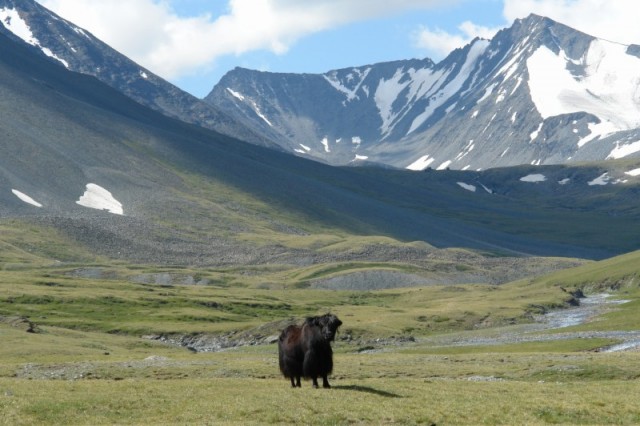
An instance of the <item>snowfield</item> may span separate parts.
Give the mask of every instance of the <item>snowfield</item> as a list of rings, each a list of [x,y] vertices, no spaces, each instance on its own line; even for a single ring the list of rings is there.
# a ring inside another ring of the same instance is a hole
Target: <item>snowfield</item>
[[[432,163],[435,161],[435,158],[430,158],[430,156],[429,155],[425,155],[406,167],[406,169],[417,171],[421,171],[427,168]]]
[[[621,145],[618,144],[616,147],[609,155],[606,159],[617,159],[622,158],[640,151],[640,140],[632,143]]]
[[[610,180],[610,178],[607,172],[606,172],[601,175],[595,179],[589,182],[588,183],[589,186],[603,186],[608,184]]]
[[[18,198],[24,202],[32,205],[36,207],[41,208],[44,206],[29,196],[15,189],[12,189],[12,193],[18,197]]]
[[[371,70],[371,68],[368,68],[363,71],[356,68],[353,68],[352,72],[349,74],[348,79],[351,83],[357,76],[358,81],[353,88],[349,88],[343,85],[338,78],[335,71],[323,75],[324,79],[336,90],[342,93],[346,96],[348,101],[351,101],[358,98],[357,92],[360,88]]]
[[[38,41],[34,36],[28,24],[23,20],[15,9],[3,8],[0,11],[0,19],[3,25],[15,35],[23,40],[27,43],[34,46],[39,45]]]
[[[48,48],[41,45],[39,40],[35,37],[27,23],[22,19],[17,10],[11,9],[5,7],[5,8],[0,9],[0,23],[15,35],[31,45],[40,48],[45,55],[54,59],[55,59],[61,63],[67,68],[69,68],[69,63],[57,56]]]
[[[625,172],[626,175],[633,176],[640,176],[640,168],[636,168],[638,169],[635,169]]]
[[[520,177],[520,181],[533,183],[546,181],[546,176],[542,174],[530,174],[521,178]]]
[[[123,215],[123,207],[121,203],[113,197],[109,191],[95,184],[91,183],[86,185],[86,192],[75,202],[79,205],[89,208],[107,211],[114,214]],[[42,208],[43,204],[35,200],[30,196],[16,189],[12,189],[12,193],[22,201],[35,207]]]
[[[258,117],[260,118],[267,124],[271,127],[273,127],[273,125],[270,121],[262,112],[260,108],[256,102],[250,99],[248,99],[242,94],[231,89],[227,87],[226,90],[234,97],[240,101],[248,103]]]
[[[527,61],[527,66],[530,77],[528,82],[532,99],[538,111],[544,119],[551,117],[583,111],[592,114],[600,119],[600,123],[589,123],[589,129],[591,133],[578,143],[579,147],[597,138],[615,132],[640,127],[640,58],[627,54],[627,46],[595,38],[583,58],[569,58],[565,52],[561,50],[556,54],[542,45]],[[632,149],[624,149],[611,153],[610,158],[620,158],[633,152],[640,150],[639,146]],[[576,68],[583,68],[581,75],[574,75]]]
[[[411,134],[427,121],[430,116],[441,106],[452,97],[461,91],[464,84],[473,72],[477,62],[489,45],[489,41],[479,39],[474,41],[470,49],[465,62],[460,71],[453,80],[437,87],[436,83],[430,86],[425,85],[429,90],[424,93],[420,93],[421,97],[431,97],[430,102],[423,112],[414,119],[407,134]],[[446,77],[435,81],[439,82],[446,82]],[[423,91],[423,85],[420,85]],[[434,85],[436,89],[433,89]]]
[[[84,207],[101,210],[106,210],[114,214],[123,215],[123,207],[121,203],[115,199],[109,191],[93,183],[86,184],[86,190],[85,192],[76,203]]]
[[[460,187],[464,189],[472,192],[476,192],[476,186],[464,183],[465,182],[457,182],[457,183]]]

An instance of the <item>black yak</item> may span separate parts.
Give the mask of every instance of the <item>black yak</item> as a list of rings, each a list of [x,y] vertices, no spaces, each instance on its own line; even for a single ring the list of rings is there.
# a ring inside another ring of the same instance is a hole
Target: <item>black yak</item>
[[[285,377],[290,378],[292,387],[300,387],[300,377],[311,378],[314,388],[319,388],[317,378],[322,376],[324,388],[330,388],[327,376],[332,372],[333,364],[331,342],[333,341],[338,328],[342,323],[334,314],[325,314],[325,315],[307,318],[302,326],[291,325],[284,329],[279,337],[278,345],[280,370]]]

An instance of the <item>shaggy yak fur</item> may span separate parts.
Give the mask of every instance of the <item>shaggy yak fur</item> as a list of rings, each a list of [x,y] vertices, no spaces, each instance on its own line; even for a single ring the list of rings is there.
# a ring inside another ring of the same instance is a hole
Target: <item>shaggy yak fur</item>
[[[342,323],[334,314],[327,314],[320,316],[307,318],[302,326],[291,325],[284,329],[279,337],[278,345],[280,370],[285,377],[290,378],[292,387],[301,387],[300,377],[311,378],[314,388],[318,388],[318,377],[322,377],[324,388],[330,388],[327,376],[332,372],[333,364],[331,342],[333,341],[338,328]]]

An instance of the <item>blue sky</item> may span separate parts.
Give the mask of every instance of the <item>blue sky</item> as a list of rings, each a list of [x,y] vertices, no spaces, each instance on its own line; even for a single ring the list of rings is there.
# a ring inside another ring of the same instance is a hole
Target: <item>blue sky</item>
[[[322,73],[330,70],[393,60],[429,57],[436,61],[444,58],[442,54],[417,45],[416,37],[423,27],[440,28],[449,32],[456,32],[462,16],[473,16],[475,21],[483,25],[493,27],[504,26],[504,19],[501,15],[501,1],[491,0],[483,0],[473,2],[471,10],[462,10],[466,7],[460,3],[453,6],[442,6],[426,10],[414,10],[345,25],[329,30],[308,35],[295,42],[286,53],[281,55],[265,50],[250,52],[237,57],[233,55],[221,58],[219,68],[223,72],[236,66],[280,72],[301,72]]]
[[[416,39],[423,27],[438,28],[451,33],[458,33],[457,26],[466,19],[473,16],[475,22],[492,27],[505,26],[505,21],[501,13],[503,3],[499,0],[478,0],[471,2],[450,2],[430,8],[405,11],[392,12],[387,16],[342,25],[329,30],[314,33],[297,40],[285,54],[278,54],[268,50],[259,50],[248,52],[239,56],[231,55],[222,57],[215,63],[215,68],[206,75],[207,80],[217,82],[225,72],[237,66],[273,72],[290,72],[323,73],[331,70],[394,60],[429,57],[436,62],[444,58],[443,53],[419,46]],[[197,88],[202,84],[199,75],[185,77],[175,83],[185,90],[203,92]],[[198,3],[202,6],[203,0],[191,0],[190,3]]]
[[[635,17],[636,0],[294,0],[36,0],[63,17],[86,29],[148,69],[198,97],[204,97],[226,72],[237,66],[273,72],[322,73],[335,69],[401,59],[429,57],[437,62],[452,50],[467,43],[475,36],[490,38],[501,28],[511,25],[514,19],[535,13],[546,16],[593,35],[628,44],[640,44],[640,28]]]

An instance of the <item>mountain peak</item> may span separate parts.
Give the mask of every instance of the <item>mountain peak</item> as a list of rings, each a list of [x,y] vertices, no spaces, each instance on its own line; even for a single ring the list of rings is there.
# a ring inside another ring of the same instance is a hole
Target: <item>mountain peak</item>
[[[263,136],[253,132],[213,105],[206,103],[183,91],[117,51],[78,26],[56,15],[33,0],[0,0],[0,31],[13,40],[25,43],[54,62],[72,71],[93,76],[138,102],[170,117],[175,118],[249,141],[261,145],[274,146],[271,142]]]
[[[474,39],[471,43],[454,51],[438,64],[429,59],[388,62],[333,70],[321,75],[271,74],[267,78],[258,74],[244,74],[244,79],[230,78],[240,72],[234,69],[205,99],[209,102],[233,113],[237,119],[258,131],[267,132],[287,152],[336,165],[351,165],[366,162],[420,170],[430,167],[474,170],[522,164],[561,164],[574,161],[600,160],[621,155],[636,155],[640,150],[633,142],[640,139],[640,124],[632,117],[640,108],[629,93],[638,93],[630,75],[640,75],[639,48],[620,49],[544,16],[533,14],[515,21],[511,27],[502,30],[491,40]]]

